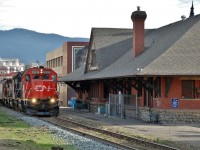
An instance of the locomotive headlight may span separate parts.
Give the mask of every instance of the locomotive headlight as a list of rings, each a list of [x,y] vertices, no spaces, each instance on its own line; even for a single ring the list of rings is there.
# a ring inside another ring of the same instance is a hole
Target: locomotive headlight
[[[32,103],[36,103],[37,101],[34,97],[31,101]]]
[[[51,99],[50,100],[51,103],[55,103],[55,99],[53,98]]]

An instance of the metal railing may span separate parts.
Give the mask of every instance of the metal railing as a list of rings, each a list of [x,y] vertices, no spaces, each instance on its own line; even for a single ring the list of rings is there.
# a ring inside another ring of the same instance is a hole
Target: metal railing
[[[130,113],[127,112],[134,112],[135,116],[133,117],[136,117],[138,113],[138,108],[137,95],[126,95],[122,94],[118,93],[120,94],[109,94],[109,101],[107,102],[105,107],[106,107],[105,111],[106,115],[112,116],[113,117],[122,118],[126,118]]]

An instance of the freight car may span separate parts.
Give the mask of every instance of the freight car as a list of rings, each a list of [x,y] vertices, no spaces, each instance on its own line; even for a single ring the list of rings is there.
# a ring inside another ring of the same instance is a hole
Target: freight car
[[[59,114],[59,110],[57,84],[57,75],[53,70],[49,68],[45,68],[41,66],[39,67],[30,68],[23,72],[19,72],[9,78],[4,78],[4,79],[0,81],[0,101],[2,104],[14,109],[19,110],[31,115],[51,115],[49,116],[57,115]]]

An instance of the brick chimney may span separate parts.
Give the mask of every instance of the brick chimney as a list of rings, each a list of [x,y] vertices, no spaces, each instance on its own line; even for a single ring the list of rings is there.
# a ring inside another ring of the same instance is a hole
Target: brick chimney
[[[133,58],[134,58],[138,55],[142,53],[144,50],[144,22],[147,16],[146,12],[144,11],[140,11],[140,7],[138,5],[137,10],[138,11],[134,11],[131,16],[131,18],[133,22]]]

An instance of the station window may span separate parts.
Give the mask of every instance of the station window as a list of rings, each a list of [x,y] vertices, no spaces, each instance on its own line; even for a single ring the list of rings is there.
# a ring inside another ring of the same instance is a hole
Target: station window
[[[188,99],[186,98],[190,99],[195,98],[195,87],[194,82],[195,84],[194,80],[182,80],[182,98]]]
[[[156,78],[155,83],[155,94],[154,92],[155,97],[160,97],[161,95],[161,78]]]
[[[98,98],[99,96],[99,82],[93,82],[93,84],[91,86],[91,97],[94,98]]]
[[[60,60],[60,64],[62,67],[63,63],[63,56],[61,56]]]

